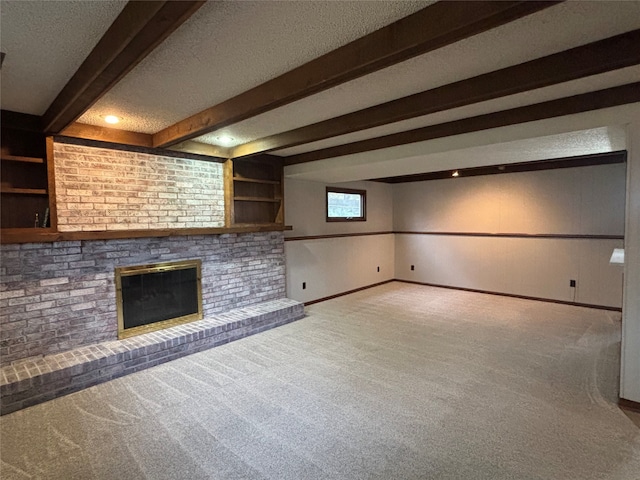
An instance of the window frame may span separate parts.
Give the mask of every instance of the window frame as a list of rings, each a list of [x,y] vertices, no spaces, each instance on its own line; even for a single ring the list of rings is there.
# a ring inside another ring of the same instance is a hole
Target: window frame
[[[366,221],[366,190],[334,187],[327,186],[325,196],[325,210],[326,222],[351,222]],[[356,194],[361,196],[361,216],[355,217],[329,217],[329,193],[337,193]]]

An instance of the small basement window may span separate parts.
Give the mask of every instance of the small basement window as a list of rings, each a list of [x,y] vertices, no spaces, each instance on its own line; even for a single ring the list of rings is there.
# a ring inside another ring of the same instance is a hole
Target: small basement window
[[[362,221],[366,221],[366,190],[360,190],[332,187],[326,187],[326,222]]]

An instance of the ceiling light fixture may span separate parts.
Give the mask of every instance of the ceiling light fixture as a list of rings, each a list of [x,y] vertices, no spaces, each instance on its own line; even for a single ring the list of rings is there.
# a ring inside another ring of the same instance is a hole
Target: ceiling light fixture
[[[457,170],[453,171],[452,176],[453,177],[457,177],[459,176],[459,172],[460,171]]]
[[[117,116],[113,115],[106,115],[104,118],[105,122],[111,124],[117,124],[120,120]]]
[[[228,135],[223,135],[216,137],[219,143],[226,146],[231,144],[234,140],[234,138]]]

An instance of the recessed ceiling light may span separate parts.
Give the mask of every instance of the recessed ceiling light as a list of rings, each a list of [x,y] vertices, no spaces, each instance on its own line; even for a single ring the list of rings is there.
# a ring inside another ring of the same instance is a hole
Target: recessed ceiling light
[[[456,170],[452,173],[452,177],[457,177],[459,176],[459,172],[460,171]]]
[[[117,124],[120,120],[117,116],[113,115],[106,115],[104,118],[105,122],[109,123],[110,124]]]
[[[225,145],[229,145],[234,142],[234,138],[228,135],[222,135],[215,138],[217,139],[217,140],[220,144]]]

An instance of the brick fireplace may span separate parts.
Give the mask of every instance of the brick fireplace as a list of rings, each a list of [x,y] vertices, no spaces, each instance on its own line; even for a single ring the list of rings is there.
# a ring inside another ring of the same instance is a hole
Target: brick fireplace
[[[49,234],[48,241],[27,243],[4,243],[0,251],[0,391],[3,414],[104,381],[301,318],[304,314],[303,304],[286,299],[285,278],[284,235],[280,228],[246,228],[227,234],[222,228],[225,219],[222,166],[218,163],[75,144],[55,143],[55,176],[58,228],[65,240],[57,241],[58,232]],[[202,320],[119,340],[115,269],[159,263],[171,263],[195,260],[200,266]],[[196,235],[181,229],[198,229]]]
[[[146,153],[119,150],[67,143],[54,142],[56,201],[59,231],[98,231],[144,229],[220,227],[224,225],[224,197],[222,164],[214,162]]]
[[[118,330],[114,276],[114,268],[120,267],[181,260],[202,259],[202,293],[204,317],[261,302],[285,297],[284,241],[282,232],[257,233],[103,240],[3,245],[1,254],[2,276],[0,297],[3,312],[0,354],[2,366],[29,357],[53,354],[82,346],[116,339]]]
[[[1,250],[2,280],[0,284],[1,328],[2,396],[4,413],[168,360],[301,318],[304,314],[303,305],[285,298],[284,240],[282,231],[254,233],[103,240],[3,245]],[[202,296],[203,320],[164,330],[119,341],[114,271],[115,267],[194,259],[202,260]],[[47,385],[43,378],[49,379],[54,383]]]

